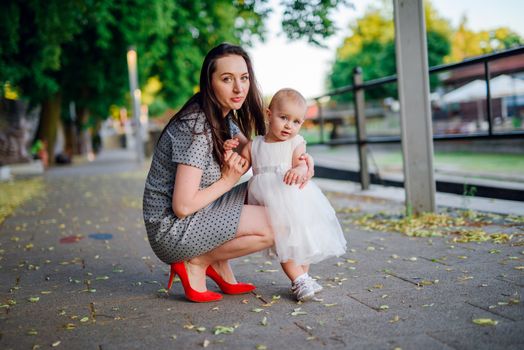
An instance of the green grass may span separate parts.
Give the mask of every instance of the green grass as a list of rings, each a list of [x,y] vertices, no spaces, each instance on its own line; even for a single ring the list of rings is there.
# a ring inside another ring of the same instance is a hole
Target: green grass
[[[470,171],[473,173],[480,172],[518,174],[524,175],[524,155],[512,154],[480,153],[466,152],[436,152],[434,156],[434,164],[435,168],[442,168],[447,169],[451,168],[462,171]],[[390,153],[379,153],[374,155],[375,159],[379,166],[402,165],[402,157],[400,152],[392,152]]]

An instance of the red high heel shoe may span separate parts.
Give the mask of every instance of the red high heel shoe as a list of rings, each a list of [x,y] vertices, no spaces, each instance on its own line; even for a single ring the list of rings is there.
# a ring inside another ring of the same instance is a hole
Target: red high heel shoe
[[[181,281],[184,289],[185,297],[189,300],[195,302],[208,302],[217,301],[222,299],[222,295],[211,291],[199,292],[195,290],[191,287],[185,266],[184,262],[179,262],[170,264],[171,268],[167,290],[171,288],[173,281],[174,277],[177,273]]]
[[[212,266],[208,266],[206,271],[206,275],[213,279],[222,291],[223,293],[228,294],[242,294],[250,292],[256,289],[255,285],[244,283],[240,283],[232,284],[225,281],[216,271]]]

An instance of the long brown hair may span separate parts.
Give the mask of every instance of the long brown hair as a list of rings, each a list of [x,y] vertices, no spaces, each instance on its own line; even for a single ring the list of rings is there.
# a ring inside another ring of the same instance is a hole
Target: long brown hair
[[[200,76],[200,91],[191,97],[182,108],[170,121],[170,122],[179,116],[185,114],[186,109],[197,102],[211,127],[213,146],[213,154],[217,162],[222,165],[224,149],[223,145],[226,140],[230,138],[229,128],[227,122],[227,118],[223,118],[222,108],[216,97],[215,93],[212,87],[212,76],[216,69],[216,61],[224,56],[235,55],[240,56],[245,60],[248,70],[250,84],[248,93],[242,107],[234,113],[234,119],[243,134],[250,140],[252,134],[261,135],[265,135],[265,127],[263,109],[263,101],[249,56],[246,51],[239,46],[223,43],[210,50],[206,56],[202,65]]]

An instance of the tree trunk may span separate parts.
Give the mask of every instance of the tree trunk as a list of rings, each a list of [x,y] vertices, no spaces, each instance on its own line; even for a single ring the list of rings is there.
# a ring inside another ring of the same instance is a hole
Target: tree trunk
[[[57,133],[58,124],[60,120],[61,110],[61,93],[56,93],[42,103],[42,106],[40,114],[40,121],[37,134],[37,138],[43,141],[46,145],[50,163],[54,163],[54,151]]]
[[[80,154],[89,156],[92,151],[91,137],[89,131],[86,127],[89,117],[89,109],[81,107],[77,107],[77,114],[76,125],[77,129],[78,141],[78,149]]]
[[[69,106],[68,117],[64,123],[65,137],[65,152],[67,156],[71,159],[73,159],[73,156],[79,154],[78,146],[78,142],[76,120],[76,108],[74,102],[70,102]]]

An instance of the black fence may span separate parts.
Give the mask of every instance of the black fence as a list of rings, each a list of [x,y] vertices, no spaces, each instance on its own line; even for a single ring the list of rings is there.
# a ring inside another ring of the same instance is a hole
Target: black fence
[[[444,142],[464,140],[524,140],[524,46],[513,49],[469,59],[459,63],[436,66],[429,68],[434,142]],[[357,145],[360,163],[359,172],[325,167],[316,167],[316,176],[354,181],[360,181],[364,190],[371,183],[403,187],[403,181],[382,179],[378,174],[370,174],[368,170],[366,146],[372,144],[388,144],[401,142],[399,109],[396,88],[397,76],[390,76],[363,82],[361,69],[357,68],[353,72],[353,84],[333,90],[314,99],[316,110],[308,112],[307,122],[318,130],[318,136],[309,141],[308,145]],[[476,185],[476,196],[524,201],[524,190]],[[437,181],[437,191],[464,194],[465,184],[442,181]]]

